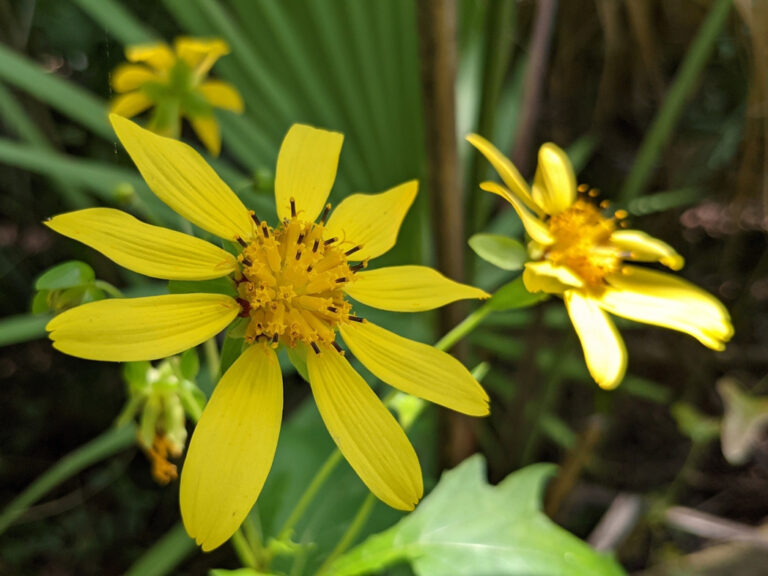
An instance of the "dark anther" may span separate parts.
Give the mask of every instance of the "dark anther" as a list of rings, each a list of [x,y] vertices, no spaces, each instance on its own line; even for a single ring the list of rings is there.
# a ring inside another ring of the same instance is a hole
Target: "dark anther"
[[[320,352],[319,348],[315,342],[311,342],[311,346],[316,355],[320,353]]]
[[[245,318],[249,317],[250,307],[249,302],[240,298],[235,299],[241,307],[241,312],[237,316]]]
[[[295,258],[297,261],[301,258],[302,254],[302,251],[300,250],[298,251],[297,252]]]
[[[299,243],[299,244],[303,242],[304,238],[304,234],[303,232],[298,236],[297,243]]]
[[[307,272],[311,272],[313,268],[313,265],[311,264],[309,265],[308,266],[306,270]]]
[[[273,333],[272,342],[277,344],[279,336],[276,332],[274,335]]]
[[[350,267],[351,272],[356,272],[366,267],[367,263],[363,261],[355,265]]]
[[[262,223],[261,226],[262,232],[265,238],[267,239],[270,237],[269,234],[268,228],[266,224],[267,223]]]
[[[347,282],[347,278],[346,277],[336,278],[335,282],[339,284],[342,283]]]
[[[349,320],[361,323],[365,320],[363,318],[351,315],[349,315],[348,318]]]
[[[246,258],[243,258],[242,263],[244,265],[248,267],[250,267],[252,264],[250,260]]]
[[[362,246],[358,245],[354,247],[345,252],[345,255],[348,256],[360,250]]]
[[[237,242],[243,247],[247,247],[248,245],[242,238],[238,236],[237,238]]]
[[[334,237],[330,239],[324,241],[324,245],[327,246],[331,244],[337,240],[337,237]]]
[[[344,353],[343,349],[334,341],[335,342],[332,342],[333,347],[337,350],[336,351],[342,354]]]
[[[261,223],[259,219],[255,213],[252,213],[251,216],[252,219],[258,227]]]
[[[321,217],[321,224],[325,225],[328,215],[331,209],[331,205],[329,202],[325,207]]]
[[[317,252],[319,245],[319,241],[317,238],[314,242],[312,249],[312,252],[315,253]]]
[[[294,198],[290,198],[291,215],[294,219],[296,216],[296,204]]]
[[[329,306],[328,305],[327,310],[333,313],[335,313],[337,312],[337,308],[333,306]]]

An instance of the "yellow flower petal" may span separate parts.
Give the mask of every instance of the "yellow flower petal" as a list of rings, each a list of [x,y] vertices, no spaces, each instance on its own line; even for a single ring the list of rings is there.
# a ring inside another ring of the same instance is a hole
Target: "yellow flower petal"
[[[403,312],[414,312],[434,309],[458,300],[475,298],[486,299],[491,295],[478,288],[456,282],[446,277],[430,267],[408,265],[389,267],[354,274],[354,281],[345,287],[345,292],[354,299],[367,305],[384,310]]]
[[[240,525],[258,498],[272,464],[278,440],[282,415],[283,397],[281,372],[275,353],[264,345],[256,344],[247,348],[225,374],[216,387],[194,431],[182,471],[180,486],[180,501],[182,517],[186,530],[206,552],[215,548],[230,538]]]
[[[232,241],[238,236],[247,240],[251,237],[253,226],[250,214],[239,199],[195,150],[181,142],[154,134],[121,117],[112,115],[110,120],[118,137],[128,152],[150,188],[159,198],[187,220],[220,237]]]
[[[733,336],[733,329],[728,311],[718,299],[690,283],[669,274],[632,266],[625,266],[622,272],[606,276],[609,285],[599,298],[600,306],[608,312],[634,321],[661,326],[689,334],[711,349],[723,350],[727,341]]]
[[[482,387],[459,361],[450,355],[431,346],[399,336],[369,322],[362,323],[352,322],[338,327],[350,350],[374,375],[390,385],[407,393],[472,416],[484,416],[489,413],[488,396]]]
[[[206,39],[187,37],[180,37],[175,40],[174,45],[177,56],[182,60],[186,62],[189,67],[193,69],[198,77],[205,75],[220,57],[229,53],[229,45],[224,41],[217,38]]]
[[[518,198],[514,196],[506,189],[502,186],[494,182],[487,181],[480,184],[480,188],[486,191],[499,195],[510,203],[517,213],[521,220],[527,234],[535,241],[545,246],[554,243],[554,239],[550,233],[546,225],[538,218],[530,213],[523,205]]]
[[[97,250],[118,264],[133,271],[152,277],[171,280],[204,280],[222,277],[235,271],[238,263],[230,253],[201,239],[178,232],[143,223],[132,216],[119,210],[107,208],[91,208],[59,215],[45,222],[48,227],[63,235],[81,242]]]
[[[218,156],[220,152],[221,142],[220,128],[216,117],[212,114],[190,118],[190,122],[195,132],[205,146],[212,155]]]
[[[131,62],[142,62],[147,64],[158,71],[165,71],[171,68],[175,62],[175,58],[172,52],[166,43],[159,42],[155,43],[130,46],[125,49],[126,59]]]
[[[680,270],[684,265],[684,259],[670,245],[639,230],[619,230],[612,233],[610,239],[611,243],[626,253],[623,257],[639,261],[658,262],[673,270]]]
[[[314,221],[323,209],[336,177],[337,169],[344,136],[340,133],[324,130],[301,124],[293,124],[282,142],[277,162],[275,182],[275,192],[278,216],[281,220],[291,217],[290,199],[295,198],[297,212],[304,221]]]
[[[418,181],[412,180],[378,194],[353,194],[344,199],[332,213],[326,227],[326,238],[336,237],[350,247],[358,245],[362,248],[351,255],[348,260],[362,260],[376,257],[386,252],[394,246],[404,217],[415,199],[418,189]]]
[[[541,208],[534,202],[527,183],[511,161],[505,156],[490,142],[481,136],[475,134],[471,134],[465,138],[469,142],[484,155],[486,159],[490,162],[505,184],[522,203],[539,216],[543,215]]]
[[[324,349],[318,354],[307,352],[307,366],[310,383],[319,411],[332,438],[349,463],[371,492],[391,507],[402,510],[413,510],[423,493],[423,487],[421,471],[417,456],[407,437],[395,419],[363,379],[337,351],[330,347]]]
[[[523,274],[523,281],[526,288],[530,293],[543,292],[553,294],[561,294],[565,291],[570,289],[583,287],[584,281],[568,268],[563,266],[555,266],[550,261],[526,262]]]
[[[589,372],[600,387],[606,389],[613,389],[622,381],[626,370],[627,355],[624,343],[612,320],[602,311],[598,302],[576,290],[569,290],[564,293],[564,299],[569,315],[580,340]]]
[[[144,111],[154,104],[141,90],[118,95],[110,101],[110,113],[129,118],[137,115]]]
[[[64,353],[86,359],[121,362],[159,359],[173,355],[195,346],[216,335],[232,322],[240,311],[239,303],[227,296],[218,294],[175,294],[129,299],[109,299],[90,303],[68,310],[52,319],[46,327],[55,348]]]
[[[126,64],[122,64],[115,69],[111,74],[110,81],[112,88],[117,92],[127,92],[136,90],[148,82],[157,80],[157,74],[144,65]]]
[[[200,91],[211,106],[232,111],[238,113],[242,113],[244,108],[243,101],[241,96],[235,87],[228,83],[215,80],[209,80],[199,86]]]
[[[570,207],[576,199],[577,192],[575,175],[570,161],[565,152],[553,143],[546,143],[539,148],[537,172],[535,176],[532,194],[534,200],[547,214],[554,215],[564,211]]]

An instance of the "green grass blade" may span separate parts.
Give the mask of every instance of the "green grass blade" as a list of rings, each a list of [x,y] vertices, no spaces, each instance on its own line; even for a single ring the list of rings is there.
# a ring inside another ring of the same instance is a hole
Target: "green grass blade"
[[[71,0],[77,5],[112,36],[124,44],[138,44],[151,42],[158,39],[156,34],[146,27],[127,10],[124,6],[113,0]]]
[[[131,446],[136,440],[136,430],[134,425],[128,425],[118,428],[111,428],[87,443],[62,458],[50,469],[38,478],[23,492],[8,504],[0,516],[0,535],[32,505],[57,486],[74,476],[86,468],[119,452]]]
[[[36,125],[29,117],[24,109],[17,101],[13,95],[4,85],[0,84],[0,116],[16,133],[22,140],[31,145],[46,150],[53,150],[52,146]],[[53,183],[69,207],[75,209],[85,208],[92,204],[91,200],[78,188],[62,178],[52,177]]]
[[[182,524],[178,523],[159,540],[134,563],[125,574],[125,576],[163,576],[170,573],[182,562],[193,554],[196,548],[194,542],[186,533]]]
[[[618,201],[625,204],[632,200],[643,192],[651,177],[659,159],[670,139],[687,101],[697,86],[701,73],[713,50],[717,39],[728,18],[733,0],[715,0],[685,57],[661,108],[644,139],[630,173],[618,197]]]
[[[0,43],[0,79],[26,92],[57,110],[66,116],[86,127],[98,135],[108,140],[113,140],[114,136],[107,119],[106,107],[103,101],[72,83],[46,71],[28,58],[17,53]]]

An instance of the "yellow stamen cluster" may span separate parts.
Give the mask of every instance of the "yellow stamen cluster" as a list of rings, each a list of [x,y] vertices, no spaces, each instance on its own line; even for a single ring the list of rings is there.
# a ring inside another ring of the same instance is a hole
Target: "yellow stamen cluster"
[[[551,217],[548,222],[550,232],[556,241],[545,251],[545,258],[556,265],[569,267],[589,286],[595,288],[602,286],[605,275],[620,270],[621,254],[610,243],[610,236],[616,229],[616,218],[606,218],[595,205],[586,198],[580,197],[566,210]]]
[[[239,257],[241,264],[241,275],[237,284],[239,300],[243,309],[241,316],[249,318],[245,339],[250,343],[262,338],[276,345],[280,342],[293,348],[299,341],[309,345],[317,352],[318,344],[333,345],[335,338],[335,327],[341,322],[362,320],[350,314],[352,305],[344,299],[343,286],[352,281],[355,272],[366,266],[367,261],[350,267],[347,257],[359,250],[359,246],[344,251],[338,238],[323,239],[324,218],[331,206],[327,206],[321,223],[303,221],[296,217],[295,205],[292,200],[292,216],[275,229],[255,218],[257,228],[250,244],[242,241],[243,249]]]

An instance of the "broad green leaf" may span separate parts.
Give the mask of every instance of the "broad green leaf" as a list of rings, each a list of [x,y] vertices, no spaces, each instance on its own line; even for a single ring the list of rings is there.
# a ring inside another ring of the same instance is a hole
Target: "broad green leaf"
[[[541,292],[537,293],[532,293],[527,290],[521,276],[506,284],[497,290],[488,302],[489,307],[497,311],[501,311],[520,308],[525,308],[533,305],[548,298],[547,294]]]
[[[400,562],[408,561],[418,576],[475,576],[482,575],[505,576],[600,576],[621,575],[625,573],[615,561],[592,550],[588,545],[558,526],[542,513],[540,501],[545,485],[554,472],[554,466],[547,464],[533,465],[512,474],[497,486],[490,486],[485,479],[485,466],[482,456],[476,455],[466,460],[456,468],[445,473],[436,487],[413,512],[391,528],[370,538],[331,565],[326,573],[336,576],[351,576],[376,572]]]
[[[528,254],[524,245],[515,239],[500,235],[494,234],[480,233],[472,236],[468,242],[473,251],[481,258],[499,268],[512,271],[520,270],[528,259]]]
[[[69,288],[82,286],[92,283],[95,279],[95,274],[92,268],[84,262],[72,260],[58,265],[50,269],[44,273],[36,280],[35,287],[38,290],[61,290]]]

